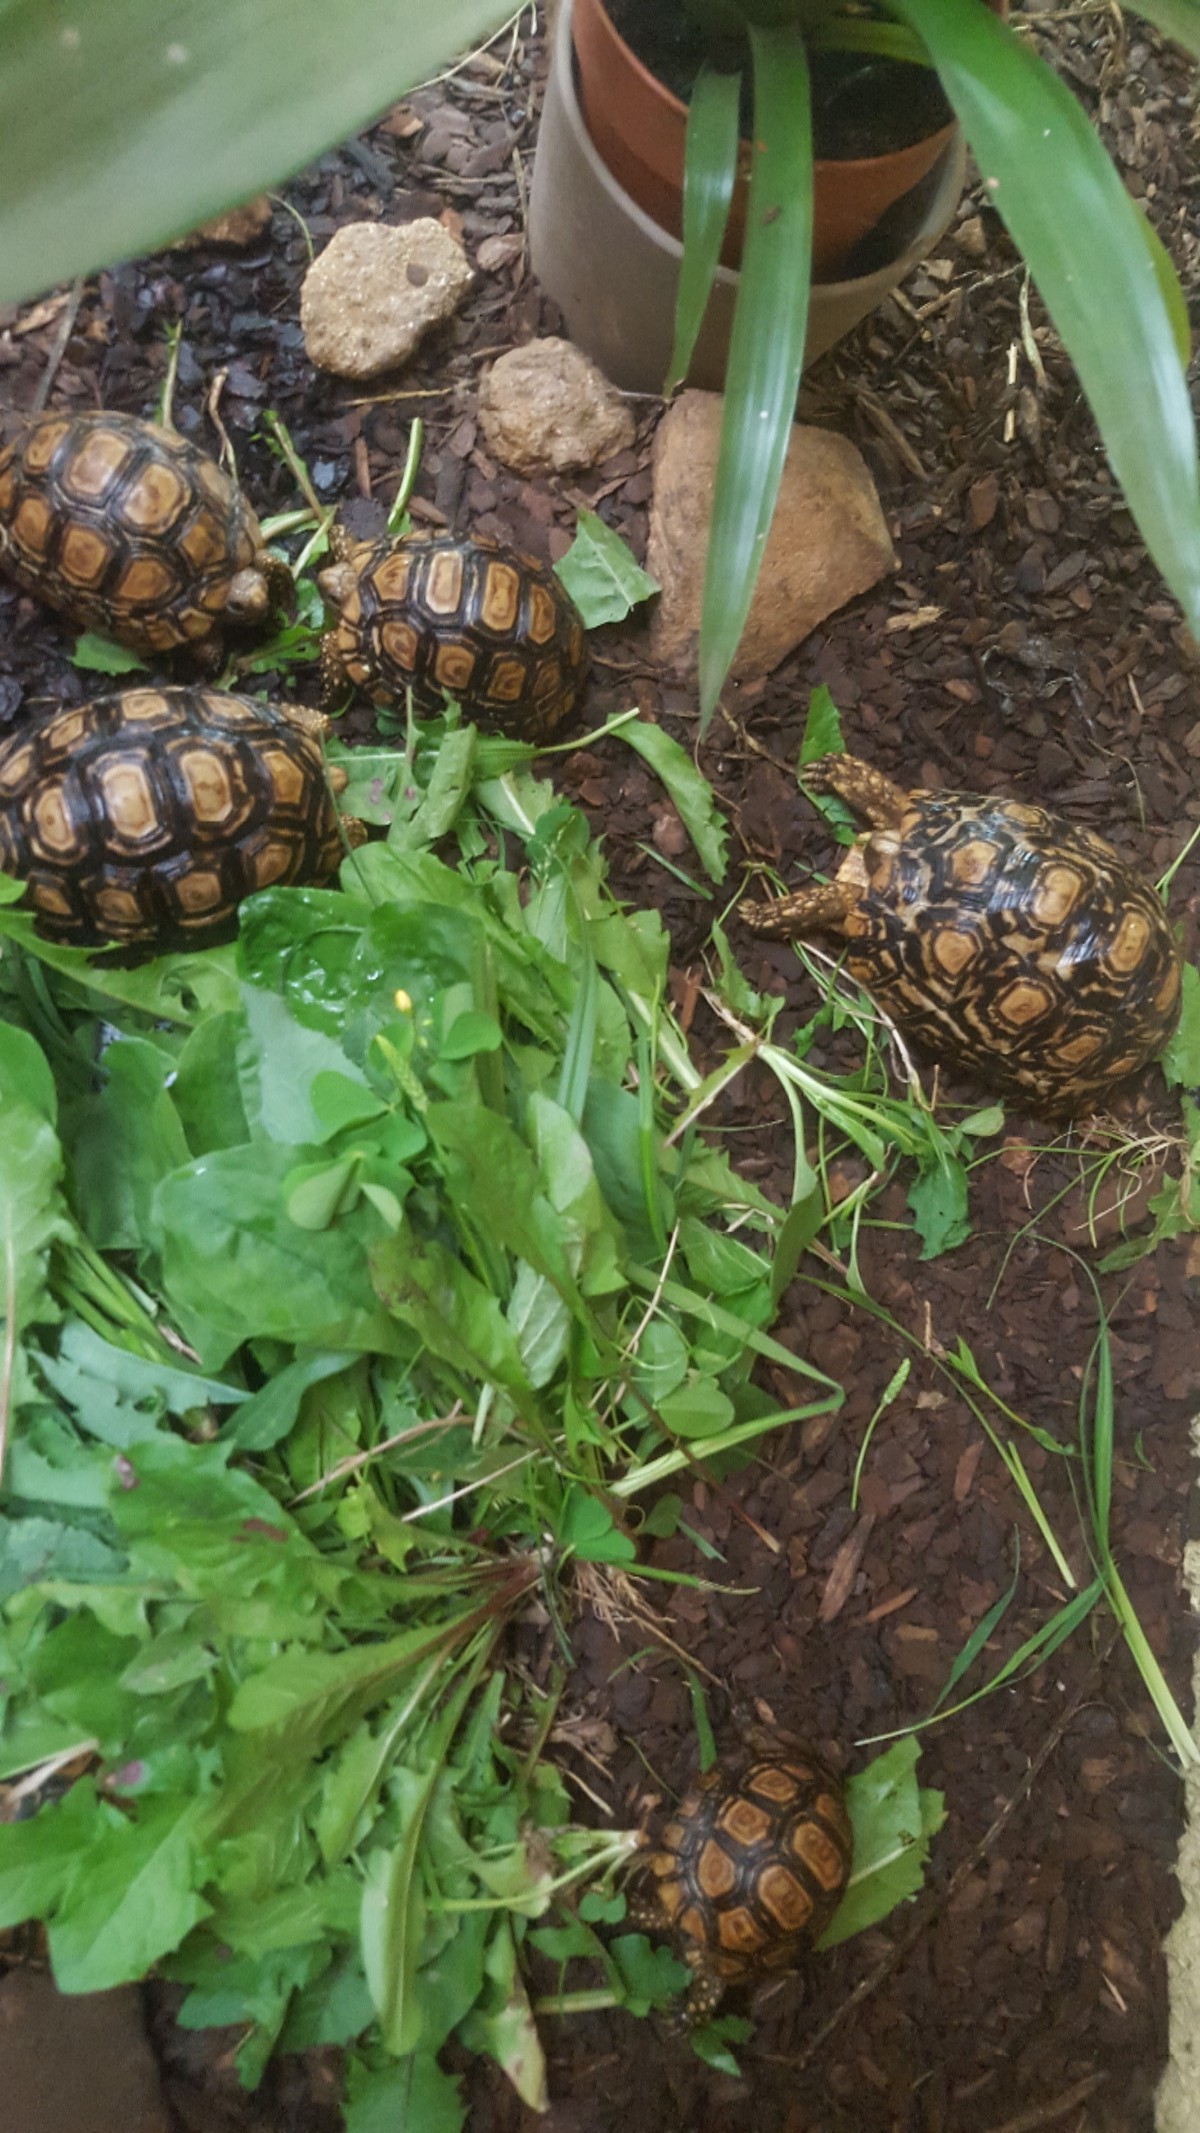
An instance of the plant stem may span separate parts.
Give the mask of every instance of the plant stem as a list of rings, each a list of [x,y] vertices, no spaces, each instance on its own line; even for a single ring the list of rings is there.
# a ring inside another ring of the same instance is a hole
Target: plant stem
[[[403,516],[414,487],[424,441],[424,424],[418,416],[411,424],[406,458],[399,485],[387,518],[387,533],[393,536]]]

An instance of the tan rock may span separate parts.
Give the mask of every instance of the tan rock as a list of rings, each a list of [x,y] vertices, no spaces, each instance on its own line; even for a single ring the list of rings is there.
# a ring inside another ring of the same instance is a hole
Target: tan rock
[[[795,426],[789,448],[778,503],[748,620],[731,672],[736,679],[766,675],[827,616],[873,584],[894,565],[894,553],[869,471],[857,450],[844,438],[818,428]],[[690,677],[695,674],[708,530],[723,404],[720,396],[688,390],[673,403],[660,425],[655,444],[647,567],[663,588],[651,626],[654,659]]]
[[[982,219],[979,215],[974,215],[962,222],[954,235],[954,241],[960,251],[970,258],[978,260],[987,255],[988,243]]]
[[[306,274],[301,293],[301,321],[307,351],[315,366],[348,379],[367,380],[406,361],[428,329],[452,315],[471,286],[472,272],[464,250],[433,218],[424,218],[396,227],[364,222],[341,228]]]
[[[269,225],[272,213],[271,203],[266,194],[261,194],[248,201],[225,211],[201,225],[178,241],[179,248],[192,249],[207,245],[216,245],[235,249],[248,247]]]
[[[635,433],[634,420],[621,397],[592,362],[567,340],[550,337],[529,342],[502,355],[489,371],[480,392],[477,417],[491,455],[522,474],[562,473],[589,468],[631,444]]]

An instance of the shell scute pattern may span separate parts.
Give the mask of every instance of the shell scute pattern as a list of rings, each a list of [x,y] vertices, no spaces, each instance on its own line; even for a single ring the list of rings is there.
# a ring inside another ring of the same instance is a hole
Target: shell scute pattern
[[[143,653],[162,653],[186,645],[205,650],[225,622],[261,620],[286,592],[287,570],[268,555],[255,514],[230,478],[187,439],[159,426],[125,414],[94,412],[39,417],[0,454],[0,563],[15,580],[78,625],[99,631]]]
[[[1157,899],[1099,839],[1077,837],[1071,826],[1043,810],[932,793],[905,820],[898,884],[877,877],[868,855],[868,874],[876,899],[848,956],[848,969],[933,1053],[963,1059],[1003,1083],[1047,1101],[1069,1093],[1072,1067],[1087,1062],[1089,1086],[1108,1080],[1130,1052],[1124,1033],[1149,1021],[1144,1057],[1169,1034],[1153,1001],[1165,990],[1168,1009],[1178,997],[1174,947]]]
[[[109,939],[138,949],[198,944],[229,928],[241,898],[272,883],[321,882],[334,873],[343,848],[322,762],[322,719],[308,709],[239,698],[198,687],[123,691],[37,720],[0,747],[0,870],[25,881],[39,931],[57,941],[85,946]],[[346,779],[336,767],[328,776],[335,791]]]
[[[492,541],[447,535],[411,535],[398,544],[338,542],[338,562],[318,582],[337,619],[326,639],[324,662],[329,689],[351,682],[381,704],[402,704],[410,687],[418,712],[437,713],[448,693],[474,718],[521,737],[537,739],[553,731],[576,703],[587,667],[586,635],[575,605],[547,565]]]
[[[695,1978],[684,2012],[689,2023],[708,2019],[727,1985],[793,1966],[820,1935],[838,1906],[852,1863],[852,1835],[839,1781],[808,1750],[797,1750],[744,1755],[719,1765],[695,1783],[645,1864],[653,1880],[653,1901],[630,1912],[638,1922],[668,1931]]]
[[[836,791],[872,823],[851,848],[835,882],[763,905],[745,904],[743,914],[757,930],[789,934],[825,929],[846,940],[845,968],[930,1058],[965,1066],[1003,1093],[1028,1099],[1049,1112],[1076,1112],[1093,1106],[1161,1049],[1177,1020],[1181,988],[1181,959],[1160,899],[1101,837],[1040,806],[951,792],[902,793],[853,757],[833,757],[808,767],[804,780],[814,790]]]

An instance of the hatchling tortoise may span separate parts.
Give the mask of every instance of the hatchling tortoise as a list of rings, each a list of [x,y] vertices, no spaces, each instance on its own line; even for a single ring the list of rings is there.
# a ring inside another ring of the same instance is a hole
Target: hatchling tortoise
[[[0,870],[25,882],[39,933],[54,941],[80,945],[115,942],[141,951],[200,945],[230,933],[239,901],[268,885],[322,882],[336,870],[343,849],[331,792],[345,787],[345,771],[323,763],[324,718],[319,712],[196,688],[146,688],[115,693],[32,720],[0,744]],[[361,841],[361,825],[343,823],[350,842]]]
[[[630,1923],[669,1934],[694,1977],[681,2014],[688,2027],[709,2020],[728,1986],[795,1967],[833,1919],[852,1869],[853,1839],[840,1780],[804,1745],[753,1741],[696,1780],[643,1866],[652,1878],[652,1894],[626,1908]]]
[[[319,575],[318,585],[338,619],[324,641],[323,672],[330,693],[349,681],[379,704],[403,705],[410,688],[417,712],[439,712],[447,694],[482,724],[524,739],[543,739],[570,713],[582,687],[587,661],[586,635],[577,608],[552,570],[532,557],[489,540],[445,534],[409,536],[398,542],[352,542],[339,529],[334,542],[335,563]]]
[[[39,416],[0,455],[0,564],[18,583],[75,622],[149,655],[187,645],[210,667],[219,658],[221,633],[226,625],[258,623],[291,598],[291,573],[267,552],[257,518],[234,483],[218,464],[177,433],[130,415],[102,411]]]
[[[1157,1054],[1172,1031],[1181,1005],[1181,958],[1160,900],[1103,839],[1043,807],[954,792],[902,791],[874,768],[850,756],[832,755],[808,766],[801,775],[808,791],[838,795],[870,825],[851,846],[834,880],[769,902],[740,904],[742,918],[757,931],[790,937],[823,930],[845,941],[845,967],[912,1040],[936,1060],[961,1064],[994,1088],[1055,1116],[1093,1109],[1119,1084]]]

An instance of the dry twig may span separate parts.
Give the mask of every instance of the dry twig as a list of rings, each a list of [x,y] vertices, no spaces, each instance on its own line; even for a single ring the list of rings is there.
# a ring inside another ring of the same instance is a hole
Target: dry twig
[[[84,286],[82,279],[78,279],[72,284],[44,370],[29,407],[30,414],[39,414],[45,409],[56,376],[78,317]]]

